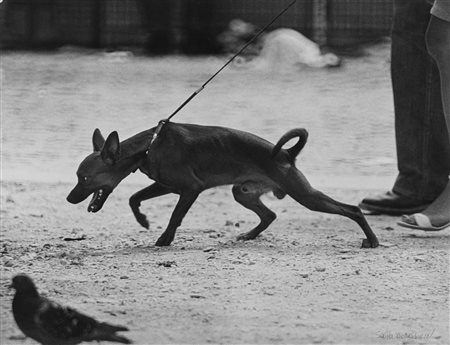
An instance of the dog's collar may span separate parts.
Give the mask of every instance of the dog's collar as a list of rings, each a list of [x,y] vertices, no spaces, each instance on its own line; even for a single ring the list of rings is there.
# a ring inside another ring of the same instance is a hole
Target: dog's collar
[[[159,134],[162,128],[169,120],[167,119],[162,119],[164,120],[160,120],[153,134],[152,138],[148,147],[146,151],[145,152],[146,155],[148,155],[151,147],[154,141],[155,141]]]

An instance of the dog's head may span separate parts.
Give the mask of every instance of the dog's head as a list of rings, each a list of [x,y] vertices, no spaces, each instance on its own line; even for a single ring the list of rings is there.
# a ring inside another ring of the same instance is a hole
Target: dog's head
[[[77,171],[78,182],[67,197],[67,201],[74,204],[79,203],[86,199],[89,195],[94,194],[90,202],[88,208],[88,212],[96,212],[100,210],[110,194],[119,183],[126,175],[120,165],[119,159],[120,157],[120,144],[118,135],[116,131],[112,132],[105,141],[100,131],[96,129],[93,134],[93,146],[94,152],[87,156],[81,163]]]

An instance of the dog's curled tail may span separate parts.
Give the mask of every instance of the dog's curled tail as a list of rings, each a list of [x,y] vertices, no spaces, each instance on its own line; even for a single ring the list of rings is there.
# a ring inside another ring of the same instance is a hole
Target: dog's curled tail
[[[295,145],[290,148],[286,149],[286,150],[291,158],[292,162],[294,161],[296,157],[300,152],[303,148],[307,142],[308,134],[307,130],[303,128],[297,128],[289,131],[282,136],[279,140],[274,147],[272,151],[272,158],[276,156],[280,151],[283,145],[293,138],[298,137],[299,139]]]

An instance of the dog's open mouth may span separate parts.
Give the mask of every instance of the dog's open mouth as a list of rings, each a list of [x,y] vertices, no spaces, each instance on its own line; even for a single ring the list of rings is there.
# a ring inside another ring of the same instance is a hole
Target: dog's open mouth
[[[88,206],[88,212],[95,212],[99,211],[102,207],[107,198],[110,193],[101,188],[95,192],[94,193],[92,198]]]

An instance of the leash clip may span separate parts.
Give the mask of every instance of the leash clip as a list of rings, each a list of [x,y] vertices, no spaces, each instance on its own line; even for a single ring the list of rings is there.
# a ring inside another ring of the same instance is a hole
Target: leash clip
[[[168,121],[167,119],[162,119],[164,120],[160,120],[154,132],[150,143],[148,148],[145,153],[147,156],[149,152],[149,150],[151,146],[158,136],[162,128]]]

